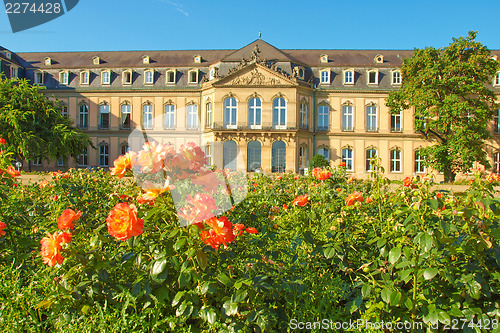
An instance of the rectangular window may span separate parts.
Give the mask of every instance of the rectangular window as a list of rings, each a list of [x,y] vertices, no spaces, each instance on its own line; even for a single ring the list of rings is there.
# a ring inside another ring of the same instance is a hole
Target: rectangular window
[[[127,104],[123,104],[121,107],[121,128],[124,129],[130,129],[131,121],[131,105]]]
[[[195,104],[191,104],[187,106],[187,121],[186,128],[191,130],[199,128],[198,127],[198,118],[197,105]]]
[[[401,112],[398,114],[391,114],[391,120],[390,118],[391,124],[391,132],[400,132],[402,131],[401,122]]]
[[[121,147],[121,155],[124,155],[129,152],[129,146],[127,144],[123,144]]]
[[[497,109],[494,116],[494,125],[493,130],[495,134],[500,134],[500,109]]]
[[[64,105],[62,105],[61,108],[61,114],[63,117],[67,117],[68,115],[68,107]]]
[[[206,127],[209,128],[212,126],[212,104],[213,103],[209,102],[207,103],[206,104]]]
[[[101,84],[105,85],[109,85],[110,83],[110,72],[108,71],[103,71],[101,74]]]
[[[326,84],[330,83],[330,71],[326,71],[326,70],[321,72],[321,82],[322,84]]]
[[[425,173],[424,159],[423,159],[419,150],[416,150],[414,153],[414,172],[417,173]]]
[[[60,84],[65,85],[67,85],[69,80],[69,75],[68,71],[63,71],[59,73],[59,80]]]
[[[87,104],[82,104],[79,106],[79,110],[78,127],[81,129],[87,129],[89,124],[88,125],[89,115],[89,108]]]
[[[208,167],[209,166],[211,166],[213,164],[212,161],[211,146],[212,145],[209,144],[205,145],[205,155]]]
[[[262,128],[262,103],[260,98],[252,98],[249,100],[248,107],[248,118],[249,116],[248,123],[251,129],[258,129]]]
[[[318,131],[328,131],[329,129],[329,106],[323,105],[318,107]]]
[[[353,165],[353,150],[349,148],[346,148],[342,149],[342,162],[346,163],[346,171],[352,171],[354,170]]]
[[[164,121],[164,128],[167,129],[175,129],[175,106],[171,104],[167,104],[166,106],[165,104]]]
[[[303,147],[299,147],[299,169],[302,170],[308,167],[308,151],[307,147],[301,146]]]
[[[41,166],[42,164],[42,159],[38,157],[34,159],[32,163],[33,166]]]
[[[401,150],[394,149],[396,150],[390,150],[390,171],[393,172],[401,172]]]
[[[376,131],[378,130],[377,123],[377,107],[375,106],[367,106],[366,109],[366,131]]]
[[[198,72],[194,70],[193,71],[189,71],[188,75],[188,79],[189,79],[188,83],[193,84],[198,83]]]
[[[393,71],[392,74],[392,84],[395,85],[400,85],[401,83],[401,73],[398,71]]]
[[[237,126],[237,102],[235,98],[231,97],[232,98],[226,98],[224,102],[224,124],[225,128],[235,129]]]
[[[378,152],[374,149],[367,149],[366,152],[366,165],[365,169],[367,172],[371,172],[375,170],[376,170],[376,168],[373,164],[373,163],[375,160],[377,153]]]
[[[18,76],[18,68],[16,67],[10,67],[10,78],[17,78]]]
[[[64,166],[64,161],[62,157],[59,157],[57,160],[57,166],[62,167]]]
[[[87,148],[83,148],[85,149],[82,152],[82,154],[80,154],[77,160],[77,165],[80,167],[87,166],[88,160],[88,153]]]
[[[110,118],[109,105],[105,104],[101,104],[99,108],[100,108],[100,121],[99,128],[102,129],[109,129],[109,122]]]
[[[153,84],[154,82],[154,71],[150,70],[145,72],[145,84]]]
[[[344,74],[344,84],[353,84],[354,82],[354,72],[352,71],[345,71]]]
[[[103,144],[99,146],[99,165],[105,167],[109,166],[109,148],[108,146]]]
[[[83,71],[81,72],[80,73],[80,84],[83,85],[88,85],[89,83],[89,78],[90,74],[89,71]]]
[[[40,85],[42,85],[44,82],[44,73],[42,72],[35,72],[35,84]]]
[[[372,71],[368,73],[369,75],[368,74],[369,79],[368,80],[368,84],[378,84],[378,72],[374,71]]]
[[[145,129],[152,129],[153,127],[153,106],[149,104],[145,104],[147,105],[143,105],[143,120],[142,127]]]
[[[283,98],[275,98],[273,102],[273,128],[276,129],[285,129],[287,128],[286,119],[287,109],[286,100]]]
[[[495,84],[493,85],[497,86],[500,85],[500,72],[496,74],[495,79]]]
[[[346,105],[342,106],[342,131],[353,131],[353,106],[351,105]]]
[[[304,103],[301,103],[300,106],[301,124],[301,128],[304,129],[308,129],[308,104]]]

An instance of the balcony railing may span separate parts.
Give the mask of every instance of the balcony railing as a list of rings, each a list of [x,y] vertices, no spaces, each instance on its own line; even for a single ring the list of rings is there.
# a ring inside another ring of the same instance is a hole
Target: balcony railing
[[[239,123],[236,125],[230,125],[222,123],[216,123],[211,126],[206,126],[206,128],[211,128],[215,130],[225,130],[229,131],[242,130],[257,130],[261,131],[278,130],[295,130],[297,129],[296,125],[286,124],[288,125],[279,125],[271,123],[261,123],[261,125],[252,124],[244,123]]]

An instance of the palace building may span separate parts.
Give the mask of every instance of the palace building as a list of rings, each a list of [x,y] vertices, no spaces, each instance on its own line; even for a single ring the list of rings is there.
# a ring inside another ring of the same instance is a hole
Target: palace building
[[[388,177],[394,179],[426,172],[419,150],[429,144],[413,128],[413,115],[408,111],[392,116],[384,102],[390,91],[399,88],[403,79],[399,70],[403,58],[411,56],[412,50],[281,50],[259,39],[237,50],[128,51],[97,52],[49,52],[15,53],[0,47],[0,64],[2,72],[8,77],[26,78],[34,84],[44,86],[46,94],[60,100],[65,106],[63,113],[74,120],[75,124],[91,137],[97,149],[86,149],[77,161],[45,161],[38,158],[30,162],[32,170],[57,170],[65,167],[112,166],[114,159],[134,147],[132,132],[139,132],[160,142],[178,145],[192,141],[203,146],[210,164],[234,170],[253,171],[260,168],[265,172],[304,172],[314,154],[322,154],[333,166],[345,161],[349,174],[364,179],[371,171],[370,158],[379,157]],[[495,170],[500,171],[500,148],[496,135],[487,147]],[[500,134],[500,114],[492,127],[492,134]],[[494,89],[500,91],[500,73],[492,83]]]

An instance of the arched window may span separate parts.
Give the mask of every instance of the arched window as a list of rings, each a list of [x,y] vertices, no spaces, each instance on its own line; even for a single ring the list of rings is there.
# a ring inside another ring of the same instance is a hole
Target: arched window
[[[130,129],[131,123],[131,105],[126,103],[121,105],[121,122],[120,120],[121,126],[119,126],[123,129]]]
[[[330,160],[329,152],[329,148],[325,146],[319,148],[317,153],[322,156],[328,161]]]
[[[249,142],[247,148],[247,170],[248,172],[252,172],[261,167],[261,144],[259,141],[255,140]]]
[[[283,98],[275,98],[273,101],[273,128],[278,129],[286,129],[286,110],[287,112],[286,100]]]
[[[224,101],[224,126],[227,128],[236,128],[237,126],[237,117],[238,109],[237,100],[233,97],[229,97],[231,98],[226,98]]]
[[[236,171],[237,167],[237,143],[232,140],[228,140],[230,141],[225,141],[223,145],[223,161],[224,169],[228,169],[232,171]]]
[[[250,128],[255,128],[257,129],[262,128],[262,102],[260,98],[251,98],[248,103],[248,117],[249,115],[248,123]]]
[[[102,129],[109,129],[110,112],[109,105],[105,103],[102,103],[99,107],[100,118],[99,121],[99,128]]]
[[[153,105],[152,105],[148,103],[143,105],[143,115],[142,113],[143,118],[143,122],[142,127],[145,129],[152,129],[153,127]]]
[[[275,141],[272,146],[272,172],[285,172],[286,168],[286,144],[282,141]]]
[[[167,129],[174,129],[175,127],[175,106],[172,104],[166,104],[164,107],[164,128]]]

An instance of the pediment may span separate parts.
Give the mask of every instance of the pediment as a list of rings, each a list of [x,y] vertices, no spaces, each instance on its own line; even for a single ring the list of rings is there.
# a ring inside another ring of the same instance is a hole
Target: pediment
[[[215,86],[284,86],[282,85],[291,86],[289,85],[297,86],[298,84],[295,78],[291,78],[270,69],[257,63],[254,63],[225,76],[212,84]]]

